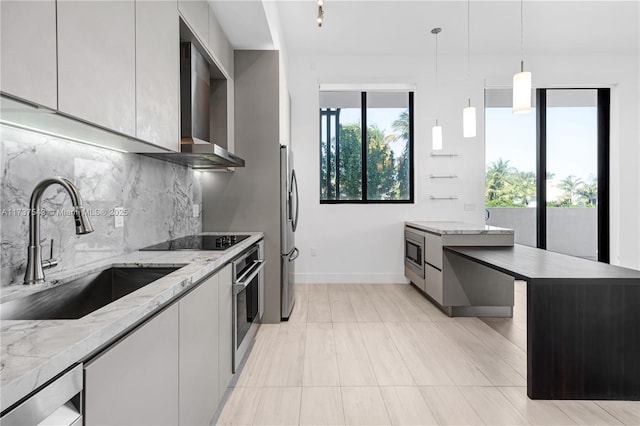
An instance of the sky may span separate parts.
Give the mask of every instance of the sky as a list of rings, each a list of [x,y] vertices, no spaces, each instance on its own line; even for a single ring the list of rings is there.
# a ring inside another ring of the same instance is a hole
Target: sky
[[[588,182],[597,175],[597,107],[553,107],[547,109],[547,171],[555,174],[555,180],[559,181],[570,175],[581,177],[583,181]],[[510,108],[487,108],[485,112],[486,152],[486,164],[502,159],[509,160],[509,165],[521,171],[536,171],[536,149],[535,108],[529,114],[513,114]]]

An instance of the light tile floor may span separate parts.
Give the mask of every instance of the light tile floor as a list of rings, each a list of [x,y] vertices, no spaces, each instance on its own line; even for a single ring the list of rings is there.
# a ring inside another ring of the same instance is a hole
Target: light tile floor
[[[526,283],[516,281],[515,286],[516,302],[513,319],[448,318],[410,285],[342,285],[336,284],[298,285],[294,310],[289,322],[261,327],[254,346],[218,418],[220,425],[425,425],[429,424],[466,425],[484,424],[491,425],[571,425],[640,425],[640,402],[612,401],[531,401],[526,394]]]

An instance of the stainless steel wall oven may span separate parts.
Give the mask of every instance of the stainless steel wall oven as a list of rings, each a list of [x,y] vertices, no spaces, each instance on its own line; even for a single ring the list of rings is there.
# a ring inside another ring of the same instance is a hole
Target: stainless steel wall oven
[[[244,359],[256,333],[264,310],[264,242],[260,241],[246,250],[233,260],[233,264],[233,370],[234,374]]]

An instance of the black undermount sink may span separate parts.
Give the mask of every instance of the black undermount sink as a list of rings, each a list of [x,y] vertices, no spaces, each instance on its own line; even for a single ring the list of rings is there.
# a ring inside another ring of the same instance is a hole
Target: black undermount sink
[[[77,319],[89,314],[165,276],[180,268],[178,267],[112,267],[105,270],[93,273],[57,286],[26,296],[17,298],[0,304],[0,320],[36,320],[59,319]]]

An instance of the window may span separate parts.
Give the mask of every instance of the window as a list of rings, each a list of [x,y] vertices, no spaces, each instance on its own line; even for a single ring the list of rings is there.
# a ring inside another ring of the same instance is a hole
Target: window
[[[322,91],[320,95],[320,203],[413,203],[413,92],[372,92]]]

